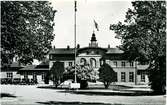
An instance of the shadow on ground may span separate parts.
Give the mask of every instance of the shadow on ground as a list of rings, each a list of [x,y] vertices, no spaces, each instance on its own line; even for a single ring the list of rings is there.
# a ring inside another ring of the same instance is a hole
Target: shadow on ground
[[[152,92],[149,92],[145,91],[147,92],[139,91],[131,91],[127,92],[129,91],[114,92],[102,92],[98,91],[100,92],[96,91],[82,91],[76,90],[78,91],[74,90],[65,90],[63,91],[59,91],[57,92],[66,93],[76,94],[89,95],[94,95],[109,96],[151,96],[162,95],[160,94],[156,94]]]
[[[132,88],[132,87],[120,85],[115,85],[117,86],[113,85],[112,87],[112,85],[107,89],[117,90],[128,89]],[[47,89],[59,89],[61,90],[66,89],[70,89],[67,87],[58,87],[56,88],[55,86],[51,85],[49,86],[39,86],[36,88]],[[103,86],[99,85],[101,86],[96,85],[98,86],[91,86],[85,89],[81,89],[84,90],[90,90],[99,89],[104,90],[104,86],[102,85]]]
[[[124,86],[126,87],[121,86],[121,89],[119,85],[119,88],[112,88],[112,87],[108,89],[104,89],[103,87],[92,87],[85,89],[79,90],[81,89],[75,90],[71,90],[67,88],[58,88],[51,86],[42,86],[37,88],[48,89],[53,89],[60,90],[57,92],[66,93],[76,94],[89,95],[94,95],[109,96],[115,96],[113,95],[118,96],[153,96],[160,95],[162,94],[154,93],[152,92],[154,91],[148,91],[132,90],[122,90],[125,89],[130,88],[132,87],[128,87]],[[96,91],[93,90],[98,90]],[[106,91],[103,91],[104,90]]]
[[[15,98],[17,97],[13,95],[8,93],[0,93],[0,98],[6,97],[10,97]]]
[[[36,102],[40,104],[51,105],[122,105],[120,104],[110,104],[102,103],[98,103],[94,102],[96,103],[86,102],[66,102],[52,101],[49,101],[45,102]]]

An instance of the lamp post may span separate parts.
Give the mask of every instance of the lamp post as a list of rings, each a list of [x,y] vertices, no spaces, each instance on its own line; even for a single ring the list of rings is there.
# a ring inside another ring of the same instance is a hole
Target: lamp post
[[[75,75],[74,79],[74,83],[72,83],[70,84],[70,88],[76,89],[80,88],[80,84],[78,83],[77,82],[76,69],[76,19],[77,5],[77,1],[75,0],[74,3],[74,12],[75,10],[74,15],[74,51],[75,55],[74,66],[74,72],[75,70],[74,77]]]
[[[77,83],[76,76],[76,19],[77,5],[77,1],[74,1],[74,5],[75,3],[74,8],[74,12],[75,10],[74,15],[74,47],[75,59],[74,64],[75,66],[74,65],[75,69],[75,75],[74,73],[75,77],[74,82]]]

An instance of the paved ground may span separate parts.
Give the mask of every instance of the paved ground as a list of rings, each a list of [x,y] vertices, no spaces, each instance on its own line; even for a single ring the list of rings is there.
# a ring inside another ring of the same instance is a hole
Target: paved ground
[[[9,93],[10,95],[17,96],[15,97],[5,97],[1,98],[1,104],[4,105],[19,105],[27,104],[25,105],[36,104],[40,105],[45,104],[50,104],[54,105],[57,104],[61,105],[76,104],[82,105],[86,103],[95,103],[100,105],[104,105],[108,103],[112,105],[121,105],[119,104],[126,105],[165,105],[166,96],[162,95],[150,96],[131,96],[113,95],[105,95],[87,94],[77,94],[69,92],[63,89],[51,89],[35,88],[38,86],[34,86],[16,85],[1,85],[1,93]],[[92,91],[101,91],[97,89],[95,90]]]

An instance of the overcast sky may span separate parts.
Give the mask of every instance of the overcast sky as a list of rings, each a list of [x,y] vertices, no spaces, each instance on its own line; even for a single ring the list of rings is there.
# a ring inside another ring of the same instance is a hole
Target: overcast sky
[[[90,39],[94,30],[96,31],[95,32],[98,44],[101,47],[107,47],[109,43],[111,47],[116,47],[116,46],[121,44],[119,40],[115,38],[115,33],[109,29],[110,24],[117,23],[119,22],[117,21],[122,21],[125,19],[125,15],[128,8],[133,8],[131,7],[131,3],[130,1],[126,1],[98,0],[78,0],[77,3],[77,43],[79,43],[81,47],[86,47],[90,43]],[[56,48],[63,48],[67,46],[68,45],[70,45],[70,47],[74,47],[74,0],[53,0],[51,1],[53,6],[57,11],[55,14],[55,25],[54,30],[55,38],[52,44],[53,46],[54,44]],[[93,22],[94,18],[97,23],[98,23],[99,29],[99,31],[96,30]]]

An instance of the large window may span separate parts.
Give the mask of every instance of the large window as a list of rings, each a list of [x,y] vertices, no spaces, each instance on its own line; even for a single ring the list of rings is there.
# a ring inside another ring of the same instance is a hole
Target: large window
[[[81,58],[80,60],[80,64],[85,65],[86,63],[86,59],[85,58]]]
[[[36,73],[33,73],[33,80],[36,80],[37,78],[37,77]]]
[[[72,62],[69,62],[69,66],[72,66]]]
[[[117,67],[117,61],[112,62],[114,63],[115,67]]]
[[[90,58],[90,63],[91,67],[96,67],[96,60],[94,58]]]
[[[28,79],[28,74],[26,72],[24,75],[24,79]]]
[[[42,79],[43,81],[45,77],[45,73],[42,73]]]
[[[129,82],[134,82],[134,72],[129,72]]]
[[[118,82],[118,74],[119,73],[115,72],[116,78],[116,82]]]
[[[121,67],[125,67],[125,62],[123,61],[121,65],[123,66]]]
[[[134,66],[132,61],[131,63],[130,61],[130,67],[133,67]]]
[[[121,72],[121,82],[126,82],[126,76],[125,72]]]
[[[141,72],[141,82],[145,82],[145,72]]]
[[[13,73],[7,73],[7,78],[13,78]]]

